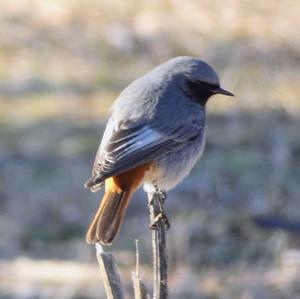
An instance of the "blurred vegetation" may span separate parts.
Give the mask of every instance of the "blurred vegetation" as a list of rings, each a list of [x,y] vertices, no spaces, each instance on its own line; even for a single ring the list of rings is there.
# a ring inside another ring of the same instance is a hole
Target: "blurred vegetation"
[[[102,194],[92,194],[83,188],[83,182],[88,178],[96,149],[113,99],[130,81],[171,57],[182,55],[198,56],[213,65],[220,75],[223,86],[237,95],[236,100],[216,96],[209,104],[207,147],[203,157],[187,179],[169,194],[167,208],[172,226],[169,234],[171,298],[233,299],[275,299],[298,298],[300,294],[300,237],[300,140],[299,136],[300,116],[300,77],[299,2],[295,0],[279,1],[248,1],[228,0],[224,1],[132,0],[120,1],[30,0],[4,1],[0,3],[0,277],[0,298],[52,298],[73,299],[104,298],[104,292],[99,280],[93,248],[85,244],[83,235]],[[137,192],[119,239],[113,247],[119,262],[130,299],[130,270],[134,265],[134,239],[139,238],[142,251],[142,275],[147,284],[151,284],[151,255],[145,194]]]

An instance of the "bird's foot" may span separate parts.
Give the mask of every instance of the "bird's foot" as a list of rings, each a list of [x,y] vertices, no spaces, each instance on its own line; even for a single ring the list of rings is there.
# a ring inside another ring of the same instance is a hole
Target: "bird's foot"
[[[159,211],[152,223],[150,223],[149,228],[153,230],[155,229],[160,221],[163,221],[166,227],[166,229],[169,229],[170,227],[170,223],[168,219],[164,210],[164,203],[167,197],[166,193],[163,191],[158,189],[158,187],[156,187],[156,190],[151,199],[148,205],[148,210],[149,208],[149,206],[154,204],[154,201],[156,201],[158,211]]]
[[[165,225],[167,230],[170,228],[170,223],[165,213],[164,212],[160,212],[155,218],[153,222],[150,225],[149,223],[149,227],[151,230],[155,230],[157,227],[160,221],[163,221]]]
[[[156,200],[157,200],[160,210],[163,210],[163,205],[165,202],[167,198],[166,192],[161,190],[160,190],[156,187],[157,188],[155,192],[153,193],[151,198],[149,202],[148,203],[148,211],[150,205],[153,205],[155,199]]]

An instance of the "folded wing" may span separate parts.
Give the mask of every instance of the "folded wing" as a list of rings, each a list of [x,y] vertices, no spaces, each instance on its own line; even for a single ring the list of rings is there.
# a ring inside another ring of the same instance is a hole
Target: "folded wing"
[[[201,119],[197,120],[183,122],[176,124],[161,125],[156,127],[148,124],[140,124],[128,123],[119,127],[118,129],[106,128],[111,131],[102,143],[98,150],[93,169],[93,177],[87,181],[85,186],[96,192],[106,178],[117,175],[128,170],[144,164],[170,152],[175,151],[190,142],[200,134],[203,127],[203,123]]]

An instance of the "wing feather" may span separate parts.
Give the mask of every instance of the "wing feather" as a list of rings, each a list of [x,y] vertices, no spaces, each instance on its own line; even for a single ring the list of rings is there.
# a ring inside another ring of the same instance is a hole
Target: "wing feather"
[[[105,143],[102,141],[97,153],[93,169],[93,177],[85,183],[86,186],[92,189],[100,184],[108,177],[114,176],[133,168],[144,164],[168,153],[177,150],[189,142],[200,134],[204,124],[200,120],[197,122],[193,121],[179,124],[175,124],[164,126],[152,127],[148,124],[132,124],[125,126],[120,126],[116,129],[112,129],[108,126],[110,133],[106,133]]]

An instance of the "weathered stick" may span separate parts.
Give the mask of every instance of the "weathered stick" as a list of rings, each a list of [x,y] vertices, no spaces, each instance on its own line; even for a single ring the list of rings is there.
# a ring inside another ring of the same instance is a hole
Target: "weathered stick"
[[[138,240],[136,240],[136,267],[135,271],[132,271],[132,279],[134,291],[134,298],[137,299],[150,299],[150,296],[146,288],[141,279],[139,271],[139,253]]]
[[[165,230],[170,225],[164,213],[163,206],[164,200],[163,193],[158,190],[156,192],[148,193],[148,204],[150,220],[150,227],[152,230],[152,241],[153,263],[153,299],[167,299],[168,295],[167,278],[167,261],[166,238]],[[105,287],[106,295],[108,299],[124,299],[123,291],[119,272],[112,254],[104,251],[99,243],[96,243],[97,258],[100,269],[103,282]],[[149,293],[140,278],[139,269],[139,254],[138,243],[136,240],[136,268],[135,272],[132,272],[132,277],[135,299],[150,299]]]
[[[158,190],[152,193],[148,193],[148,204],[150,220],[150,227],[152,230],[152,241],[153,263],[153,299],[165,299],[168,297],[167,276],[167,260],[166,239],[165,234],[166,226],[168,226],[167,219],[163,217],[163,202],[162,193]]]
[[[96,243],[96,250],[97,258],[100,269],[103,282],[105,287],[106,295],[108,299],[124,299],[124,295],[123,293],[120,275],[113,256],[112,254],[103,250],[101,245],[98,243]]]

